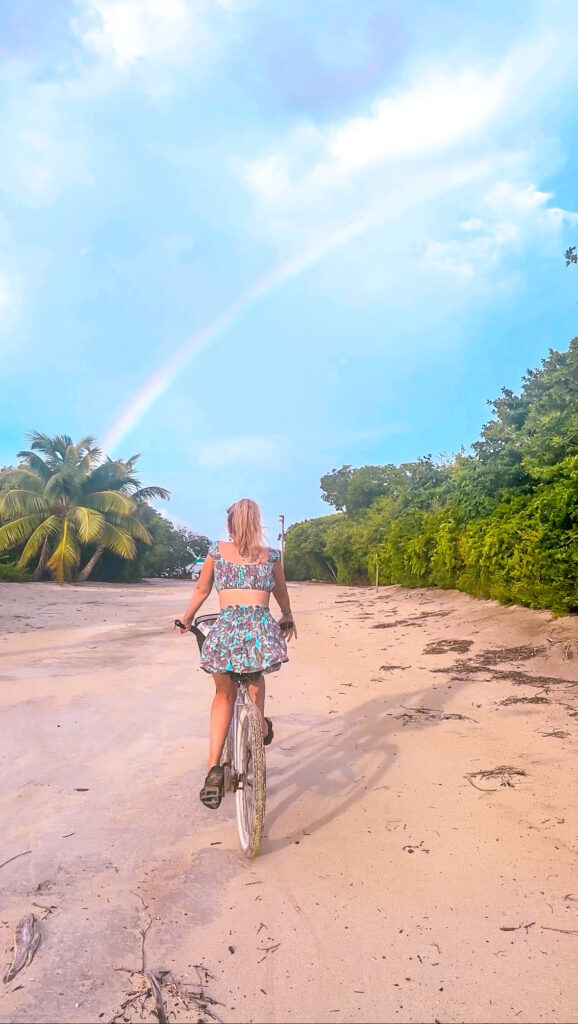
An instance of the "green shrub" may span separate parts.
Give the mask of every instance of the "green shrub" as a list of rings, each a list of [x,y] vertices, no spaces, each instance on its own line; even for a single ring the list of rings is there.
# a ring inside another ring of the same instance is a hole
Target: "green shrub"
[[[4,563],[0,562],[0,582],[25,582],[31,580],[31,574],[26,570],[18,566],[18,563]]]

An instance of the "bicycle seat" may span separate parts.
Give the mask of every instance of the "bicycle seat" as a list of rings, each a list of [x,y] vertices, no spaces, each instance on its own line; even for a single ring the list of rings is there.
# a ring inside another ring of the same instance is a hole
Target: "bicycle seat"
[[[191,632],[193,632],[197,640],[199,646],[199,650],[202,652],[203,643],[211,628],[214,623],[218,618],[218,614],[208,614],[206,615],[198,616],[194,621],[191,627]]]

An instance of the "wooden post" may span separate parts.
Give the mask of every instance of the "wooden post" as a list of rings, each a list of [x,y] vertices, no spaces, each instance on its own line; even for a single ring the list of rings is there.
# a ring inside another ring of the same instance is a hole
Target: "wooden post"
[[[376,551],[375,556],[376,575],[375,588],[376,592],[378,591],[379,581],[379,566],[378,555]]]
[[[279,519],[281,524],[281,532],[280,536],[281,544],[281,562],[284,569],[285,538],[285,530],[284,515],[279,515]]]

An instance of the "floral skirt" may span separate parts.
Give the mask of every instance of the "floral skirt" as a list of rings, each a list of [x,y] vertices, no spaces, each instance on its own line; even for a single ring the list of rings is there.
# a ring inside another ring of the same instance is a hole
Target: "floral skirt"
[[[288,661],[287,648],[280,629],[269,610],[261,606],[229,606],[221,610],[218,618],[211,628],[202,647],[201,666],[207,673],[225,673],[229,672],[244,673],[268,673],[279,670],[282,664]]]

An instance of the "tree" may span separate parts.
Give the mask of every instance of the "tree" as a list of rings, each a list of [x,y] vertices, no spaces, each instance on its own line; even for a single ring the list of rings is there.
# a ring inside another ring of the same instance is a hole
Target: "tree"
[[[191,566],[199,559],[206,555],[210,546],[210,539],[183,527],[177,527],[150,507],[144,506],[142,510],[143,521],[151,537],[151,545],[141,549],[131,569],[132,574],[149,578],[189,578]]]
[[[61,583],[71,578],[80,563],[82,545],[97,544],[125,559],[134,558],[136,551],[136,539],[148,544],[151,538],[142,523],[132,514],[137,506],[136,500],[118,489],[106,488],[96,472],[102,456],[93,437],[85,437],[75,444],[68,435],[51,437],[35,431],[30,434],[31,449],[17,453],[23,462],[15,469],[7,469],[0,474],[0,514],[4,522],[0,529],[0,551],[23,548],[18,565],[25,566],[38,557],[34,578],[39,578],[46,569]]]
[[[377,498],[390,492],[392,488],[403,484],[404,476],[403,469],[393,465],[375,466],[366,466],[356,469],[347,465],[324,476],[321,480],[322,499],[332,505],[338,511],[346,511],[349,515],[370,507]]]
[[[292,525],[287,532],[285,552],[285,569],[288,578],[294,580],[316,579],[336,581],[337,575],[335,563],[327,551],[327,539],[330,528],[341,519],[342,515],[332,515]]]
[[[125,494],[135,503],[135,516],[139,521],[143,520],[143,509],[148,507],[147,502],[152,499],[169,500],[170,492],[164,488],[157,486],[143,487],[139,479],[135,475],[135,466],[141,454],[136,454],[127,460],[113,460],[109,458],[93,470],[91,479],[94,486],[100,489]],[[105,539],[100,538],[84,567],[77,576],[79,582],[85,581],[91,574],[107,547]]]
[[[341,584],[372,578],[377,554],[380,582],[417,586],[456,587],[474,595],[561,612],[578,611],[578,339],[573,339],[567,352],[550,351],[540,368],[526,371],[519,395],[506,387],[490,405],[494,416],[484,426],[470,456],[463,451],[453,458],[434,461],[430,455],[400,466],[362,467],[343,466],[321,478],[323,498],[339,509],[341,514],[299,524],[288,531],[287,564],[293,579],[328,578],[334,573]],[[578,255],[573,247],[566,254],[568,263],[578,264]]]

